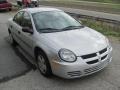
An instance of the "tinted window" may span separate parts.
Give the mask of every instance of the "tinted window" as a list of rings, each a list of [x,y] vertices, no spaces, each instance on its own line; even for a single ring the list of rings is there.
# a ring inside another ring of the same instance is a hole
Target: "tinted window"
[[[22,25],[23,27],[27,27],[32,28],[32,25],[30,15],[26,12],[24,12],[23,16],[23,20]]]
[[[23,12],[20,12],[18,13],[13,17],[15,18],[12,20],[21,26],[23,17]]]

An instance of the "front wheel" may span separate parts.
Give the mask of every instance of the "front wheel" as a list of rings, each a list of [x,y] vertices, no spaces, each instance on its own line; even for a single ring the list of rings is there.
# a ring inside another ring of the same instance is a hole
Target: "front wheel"
[[[46,56],[46,55],[41,52],[39,52],[37,56],[37,66],[41,74],[47,77],[48,77],[52,75],[50,64]]]

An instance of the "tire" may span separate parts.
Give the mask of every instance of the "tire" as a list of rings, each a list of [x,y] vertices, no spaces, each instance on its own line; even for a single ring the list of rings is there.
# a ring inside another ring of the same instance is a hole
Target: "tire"
[[[46,77],[50,77],[52,74],[51,67],[49,62],[48,59],[44,53],[39,51],[36,57],[37,65],[37,67],[41,74]]]
[[[14,39],[11,32],[9,32],[9,40],[12,46],[17,46],[17,43]]]
[[[35,7],[38,7],[38,5],[35,5]]]
[[[9,8],[9,11],[12,11],[12,8]]]

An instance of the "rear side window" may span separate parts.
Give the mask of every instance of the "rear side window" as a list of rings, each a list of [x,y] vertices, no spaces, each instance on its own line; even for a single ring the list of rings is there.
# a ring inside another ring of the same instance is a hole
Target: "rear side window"
[[[14,16],[13,21],[15,22],[19,25],[21,26],[23,17],[23,12],[19,12]]]

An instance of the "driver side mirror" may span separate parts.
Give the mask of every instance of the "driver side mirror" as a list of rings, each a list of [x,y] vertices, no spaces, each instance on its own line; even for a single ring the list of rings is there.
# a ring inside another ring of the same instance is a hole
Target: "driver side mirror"
[[[24,27],[23,26],[22,31],[28,33],[33,34],[33,30],[28,27]]]

